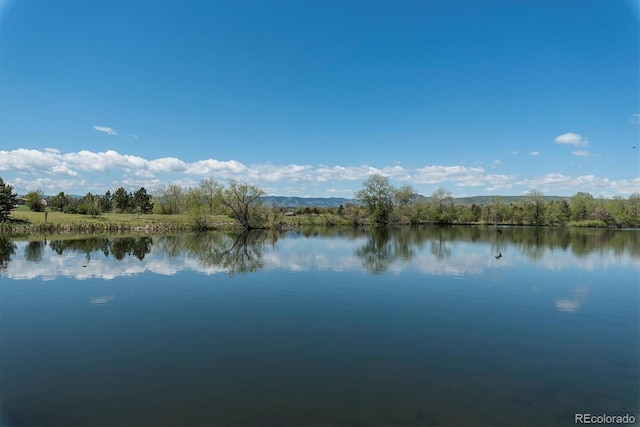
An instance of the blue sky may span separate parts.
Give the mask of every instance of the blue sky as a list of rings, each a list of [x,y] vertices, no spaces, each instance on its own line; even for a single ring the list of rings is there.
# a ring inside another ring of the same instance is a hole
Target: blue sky
[[[100,193],[123,186],[131,191],[143,186],[150,190],[172,181],[190,187],[205,178],[248,181],[276,196],[351,197],[371,173],[386,174],[396,186],[410,184],[425,196],[442,186],[457,196],[496,194],[521,195],[535,189],[550,195],[572,195],[581,190],[608,197],[640,191],[640,148],[640,106],[640,10],[638,1],[511,1],[499,0],[349,1],[67,0],[0,1],[0,176],[20,193],[39,188],[46,193]]]

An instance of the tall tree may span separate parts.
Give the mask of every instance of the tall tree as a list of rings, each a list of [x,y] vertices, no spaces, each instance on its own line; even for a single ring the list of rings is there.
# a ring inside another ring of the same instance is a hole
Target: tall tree
[[[565,226],[570,218],[570,209],[568,204],[566,200],[556,200],[549,202],[547,206],[545,224],[553,226]]]
[[[257,187],[246,183],[240,183],[236,181],[231,181],[225,189],[219,192],[220,202],[230,210],[233,217],[236,218],[245,229],[259,228],[263,225],[264,219],[264,211],[261,200],[264,191]]]
[[[210,178],[206,178],[208,179],[204,179],[199,183],[198,188],[203,201],[207,207],[207,213],[212,216],[216,211],[218,207],[219,203],[219,197],[217,197],[222,188],[222,187],[218,182]]]
[[[368,178],[363,184],[363,188],[356,193],[355,198],[363,203],[367,210],[372,225],[377,226],[388,224],[390,219],[390,215],[393,209],[393,200],[396,190],[387,177],[376,174]]]
[[[13,187],[10,185],[5,183],[0,176],[0,222],[7,221],[10,217],[11,211],[15,206],[17,202],[17,194],[13,192]]]
[[[525,220],[529,225],[542,226],[545,222],[546,204],[543,193],[532,189],[524,198],[524,212]]]
[[[134,207],[140,211],[141,213],[146,214],[151,213],[153,209],[153,202],[151,202],[151,195],[149,195],[144,187],[142,187],[134,193],[133,198],[133,203]]]
[[[186,192],[184,188],[177,184],[172,183],[166,186],[160,186],[156,191],[156,200],[159,204],[160,210],[162,214],[178,214],[183,212],[186,204]]]
[[[572,196],[570,202],[571,216],[571,220],[578,221],[589,219],[592,217],[595,207],[595,202],[593,197],[591,194],[584,192],[579,192]]]
[[[111,193],[108,189],[100,200],[100,208],[102,212],[107,212],[111,211],[112,207],[112,197]]]
[[[119,187],[115,192],[113,196],[112,203],[114,207],[122,212],[130,212],[133,205],[132,200],[132,195],[126,191],[123,187]]]
[[[453,198],[451,192],[441,187],[432,193],[429,203],[432,211],[432,221],[439,223],[451,223],[453,219],[451,209],[453,205]]]

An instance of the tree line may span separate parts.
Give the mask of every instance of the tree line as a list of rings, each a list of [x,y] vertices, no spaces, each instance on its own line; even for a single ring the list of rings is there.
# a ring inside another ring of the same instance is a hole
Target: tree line
[[[145,214],[152,213],[154,205],[152,201],[152,197],[144,187],[140,187],[136,192],[128,192],[122,187],[118,187],[113,194],[109,190],[103,195],[95,195],[90,192],[84,196],[79,198],[71,196],[61,192],[51,197],[47,200],[45,206],[45,197],[42,190],[37,190],[31,191],[24,196],[25,203],[32,211],[39,212],[43,212],[47,206],[53,211],[74,214],[99,215],[106,212],[129,213],[140,213]]]
[[[329,217],[338,218],[355,226],[362,225],[383,226],[405,224],[497,224],[545,226],[636,227],[640,227],[640,193],[634,193],[627,198],[617,196],[610,199],[596,198],[585,192],[579,192],[569,198],[548,201],[540,191],[531,191],[520,202],[508,203],[500,196],[493,196],[488,204],[456,205],[450,191],[440,187],[428,198],[421,196],[409,184],[396,189],[387,178],[381,175],[372,175],[355,194],[356,202],[335,208],[299,208],[293,214],[326,216],[328,224],[334,224]],[[282,222],[284,208],[268,207],[262,203],[263,190],[256,186],[231,180],[226,186],[209,177],[193,187],[184,187],[174,183],[158,187],[153,196],[143,187],[134,192],[128,192],[122,187],[102,195],[88,194],[81,198],[73,198],[61,192],[48,200],[48,207],[54,211],[94,215],[108,212],[127,213],[188,214],[197,228],[207,228],[207,218],[213,215],[227,215],[235,219],[246,229],[274,227]],[[0,179],[0,221],[6,221],[17,201],[13,188]],[[35,211],[44,211],[42,191],[28,192],[25,198],[28,206]]]
[[[225,186],[212,179],[204,179],[195,187],[187,188],[174,184],[159,187],[154,195],[149,194],[145,188],[141,186],[136,192],[129,192],[121,186],[113,192],[108,191],[103,195],[96,195],[89,192],[81,198],[75,198],[62,192],[46,200],[42,190],[31,191],[24,196],[25,203],[32,211],[43,212],[47,207],[52,211],[76,214],[97,215],[110,212],[116,213],[163,214],[187,214],[192,217],[197,228],[206,228],[206,217],[212,215],[227,215],[236,219],[246,229],[263,227],[269,220],[273,221],[275,215],[270,215],[270,211],[263,206],[261,201],[264,191],[253,185],[232,181]],[[8,220],[12,211],[18,203],[18,198],[11,185],[7,184],[0,177],[0,222]]]
[[[514,203],[507,203],[504,198],[497,196],[492,197],[490,203],[483,205],[469,205],[455,204],[450,191],[439,187],[429,198],[421,197],[409,184],[398,189],[390,183],[388,178],[380,175],[374,175],[364,182],[362,189],[356,193],[356,199],[360,201],[366,210],[369,223],[376,226],[398,223],[473,224],[477,223],[540,226],[636,227],[640,227],[640,193],[633,193],[626,199],[618,195],[610,199],[596,198],[585,192],[579,192],[566,199],[547,201],[541,191],[531,191],[521,201]]]

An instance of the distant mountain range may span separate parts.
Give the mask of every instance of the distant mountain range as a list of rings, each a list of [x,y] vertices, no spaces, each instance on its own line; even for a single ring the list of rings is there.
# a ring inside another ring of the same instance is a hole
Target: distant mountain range
[[[357,205],[361,204],[357,200],[353,199],[333,197],[326,198],[318,197],[298,197],[276,196],[262,196],[263,203],[269,206],[288,207],[292,208],[303,207],[338,207],[341,205],[352,204]],[[474,196],[470,197],[465,197],[453,198],[454,204],[463,205],[483,205],[490,204],[494,196]],[[527,196],[499,196],[507,204],[521,201]],[[546,201],[569,199],[571,197],[556,196],[543,196]],[[429,200],[429,198],[418,194],[418,198]],[[81,198],[84,196],[76,195],[69,195],[73,198]],[[44,198],[49,198],[49,195]]]
[[[352,199],[331,197],[329,198],[295,197],[276,196],[264,196],[262,199],[264,204],[269,206],[290,207],[338,207],[341,205],[345,205],[349,203],[354,204],[358,204],[360,203]]]
[[[352,199],[334,197],[326,198],[300,197],[272,196],[266,196],[262,198],[264,204],[271,206],[288,207],[338,207],[349,203],[354,204],[359,204],[358,200]],[[453,198],[455,204],[464,205],[483,205],[490,204],[494,196],[474,196],[468,197]],[[505,203],[515,203],[523,200],[527,196],[500,196]],[[543,196],[546,201],[569,199],[569,197],[555,196]],[[420,195],[419,198],[429,199],[430,198]]]

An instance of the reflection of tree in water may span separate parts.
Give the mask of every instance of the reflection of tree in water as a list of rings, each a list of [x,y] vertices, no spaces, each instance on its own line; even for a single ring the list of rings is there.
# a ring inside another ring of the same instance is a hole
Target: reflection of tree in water
[[[0,236],[0,275],[7,270],[12,255],[14,255],[17,248],[14,242],[5,236]]]
[[[536,261],[543,258],[546,250],[550,246],[544,243],[549,241],[546,231],[550,229],[545,229],[537,227],[529,228],[529,237],[524,243],[522,248],[525,255],[532,260]]]
[[[141,236],[139,237],[120,237],[114,238],[98,237],[83,239],[53,240],[49,244],[51,249],[59,255],[67,251],[80,252],[86,255],[87,260],[91,259],[92,254],[101,252],[106,258],[110,255],[117,260],[121,260],[128,256],[133,256],[142,261],[150,251],[153,245],[153,239],[148,236]]]
[[[224,268],[229,274],[253,272],[264,266],[262,259],[263,255],[263,249],[269,241],[267,233],[255,230],[234,235],[226,235],[226,244],[214,247],[207,257],[207,261],[212,261],[214,265]]]
[[[585,256],[595,251],[600,252],[613,251],[617,256],[628,253],[636,257],[640,256],[640,232],[634,231],[619,230],[536,227],[501,227],[500,232],[494,227],[460,226],[426,226],[376,230],[353,235],[354,239],[368,234],[367,243],[355,252],[356,256],[362,258],[366,267],[373,272],[384,272],[399,256],[409,260],[414,251],[427,244],[432,255],[441,260],[451,258],[453,250],[452,243],[468,241],[489,244],[494,255],[503,254],[509,248],[516,248],[533,261],[541,260],[549,250],[571,251],[577,257]]]
[[[387,270],[389,266],[398,260],[408,261],[413,256],[415,252],[412,245],[410,233],[406,231],[411,229],[399,230],[391,230],[384,228],[372,230],[368,238],[366,243],[355,251],[355,255],[363,260],[363,264],[371,273],[381,273]]]
[[[180,255],[187,255],[197,260],[202,267],[217,267],[225,270],[230,274],[253,272],[263,267],[263,251],[266,245],[275,246],[279,235],[274,232],[267,232],[259,230],[252,230],[247,232],[228,233],[216,232],[206,232],[186,235],[164,236],[158,243],[159,251],[169,257],[174,257]]]
[[[438,260],[447,259],[451,257],[451,248],[447,244],[447,240],[452,240],[451,235],[451,230],[454,227],[449,226],[445,227],[438,227],[438,234],[436,238],[430,240],[430,251]]]
[[[150,237],[127,237],[125,238],[119,238],[111,240],[110,250],[113,257],[118,260],[122,260],[127,256],[133,256],[140,260],[143,260],[146,254],[150,253],[153,242]]]
[[[45,243],[42,241],[31,241],[26,245],[24,249],[25,259],[30,262],[39,262],[42,260],[45,246]]]

